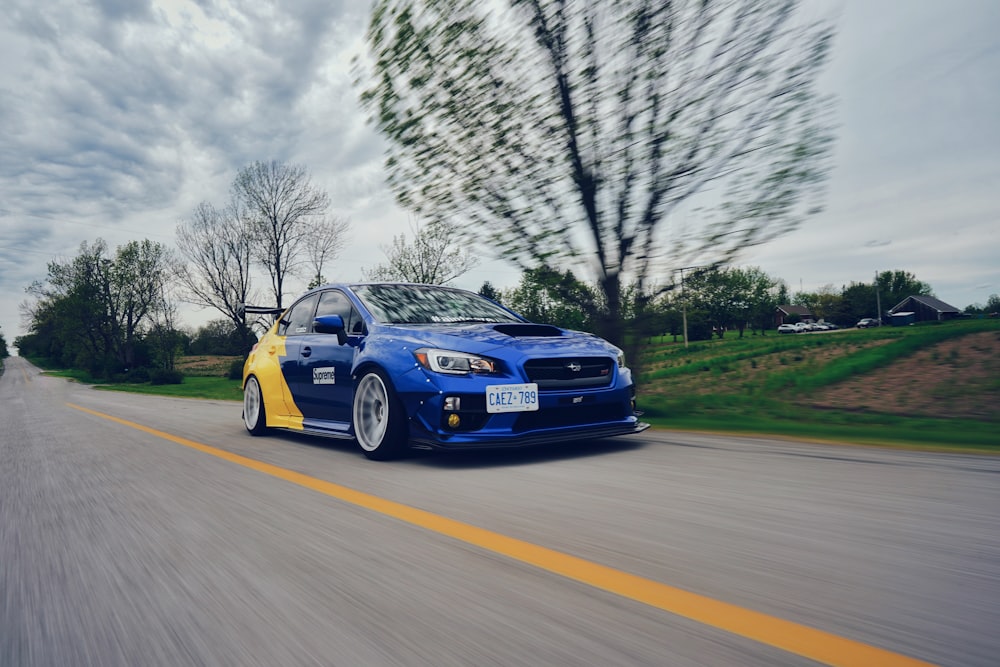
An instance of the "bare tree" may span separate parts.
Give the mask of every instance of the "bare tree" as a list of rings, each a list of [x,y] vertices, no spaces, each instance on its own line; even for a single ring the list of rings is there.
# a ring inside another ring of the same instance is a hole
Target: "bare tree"
[[[242,305],[256,299],[251,286],[251,257],[252,239],[235,204],[221,211],[204,201],[194,211],[189,219],[179,224],[176,231],[176,243],[180,252],[188,262],[180,271],[179,278],[185,289],[185,299],[194,304],[215,309],[232,322],[246,347],[252,344],[254,339]]]
[[[576,0],[509,0],[486,4],[473,0],[377,0],[368,32],[369,58],[356,62],[362,102],[388,143],[388,181],[400,203],[430,220],[453,222],[523,268],[546,266],[592,274],[602,293],[602,312],[594,314],[602,333],[621,346],[625,340],[623,285],[634,282],[642,293],[673,267],[728,263],[738,251],[791,230],[816,207],[832,142],[827,101],[815,93],[815,80],[827,57],[834,31],[829,23],[796,23],[797,0]]]
[[[408,244],[404,233],[394,237],[391,245],[381,247],[388,261],[363,272],[367,280],[400,281],[444,285],[477,266],[478,260],[451,230],[439,222],[433,221],[422,227],[416,224],[412,226],[413,242]]]
[[[325,216],[329,206],[329,198],[326,192],[313,185],[305,167],[280,163],[275,161],[265,162],[257,161],[243,168],[238,174],[232,186],[233,199],[240,205],[240,211],[251,237],[253,257],[267,272],[270,277],[276,306],[281,308],[285,279],[297,269],[304,243],[310,238],[310,222]]]
[[[309,241],[306,245],[306,253],[312,277],[309,285],[310,289],[328,282],[323,272],[326,262],[336,259],[347,244],[350,223],[346,218],[333,217],[333,218],[315,221],[310,224]]]

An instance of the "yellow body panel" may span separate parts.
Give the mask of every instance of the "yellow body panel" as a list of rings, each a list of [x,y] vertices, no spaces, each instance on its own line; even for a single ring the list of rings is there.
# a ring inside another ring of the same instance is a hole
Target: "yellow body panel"
[[[286,357],[285,337],[277,335],[273,326],[260,340],[248,357],[244,367],[244,380],[251,374],[255,375],[261,388],[267,426],[271,427],[298,430],[303,430],[303,415],[296,405],[281,369],[281,360]]]

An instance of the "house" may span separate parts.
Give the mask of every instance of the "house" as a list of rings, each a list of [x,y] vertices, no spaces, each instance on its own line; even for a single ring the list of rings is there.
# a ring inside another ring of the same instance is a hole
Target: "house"
[[[942,321],[956,318],[960,316],[960,310],[932,296],[910,296],[889,310],[890,316],[899,313],[912,313],[915,322],[932,321]]]
[[[786,318],[793,315],[797,317],[797,321],[808,322],[814,321],[814,317],[807,307],[803,306],[787,305],[780,305],[776,307],[775,316],[775,327],[785,323]]]

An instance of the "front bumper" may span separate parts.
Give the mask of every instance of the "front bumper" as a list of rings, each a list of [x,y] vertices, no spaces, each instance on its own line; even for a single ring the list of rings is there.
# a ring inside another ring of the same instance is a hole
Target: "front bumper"
[[[649,428],[650,424],[637,421],[627,423],[615,424],[590,424],[583,426],[534,431],[522,434],[474,433],[452,434],[440,434],[427,432],[417,433],[411,432],[410,442],[412,446],[425,449],[448,450],[497,449],[527,447],[567,441],[581,441],[640,433]]]

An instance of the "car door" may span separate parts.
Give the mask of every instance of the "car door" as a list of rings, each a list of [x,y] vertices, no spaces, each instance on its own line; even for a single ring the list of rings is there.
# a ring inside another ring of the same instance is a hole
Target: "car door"
[[[295,386],[291,388],[297,405],[305,418],[325,421],[342,423],[345,429],[350,421],[353,396],[353,379],[351,375],[355,353],[363,330],[363,323],[347,297],[341,290],[331,289],[318,294],[316,309],[310,315],[308,330],[295,338],[298,345],[298,367],[295,377]],[[323,315],[341,315],[348,335],[345,345],[340,343],[336,334],[314,332],[313,319]]]

